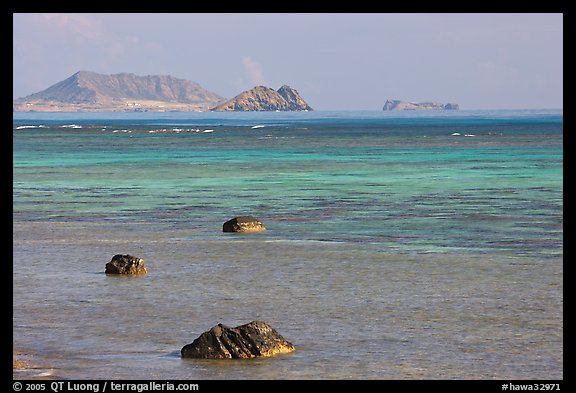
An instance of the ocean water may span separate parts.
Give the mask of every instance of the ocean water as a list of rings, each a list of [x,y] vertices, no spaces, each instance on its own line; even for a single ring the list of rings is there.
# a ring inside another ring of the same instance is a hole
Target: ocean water
[[[13,349],[27,353],[34,368],[13,373],[14,378],[129,379],[563,379],[563,115],[561,110],[519,111],[226,113],[13,113]],[[217,361],[180,359],[180,349],[217,323],[235,326],[258,319],[266,321],[297,347],[294,353],[263,359]],[[104,265],[117,253],[141,256],[150,273],[141,277],[116,277],[104,275]],[[255,215],[269,230],[256,234],[223,234],[222,223],[237,215]]]

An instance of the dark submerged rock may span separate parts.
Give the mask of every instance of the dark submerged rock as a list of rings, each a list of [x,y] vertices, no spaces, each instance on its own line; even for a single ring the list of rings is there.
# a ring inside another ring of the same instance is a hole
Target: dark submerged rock
[[[261,221],[252,216],[240,216],[232,219],[228,221],[223,224],[223,232],[259,232],[267,230]]]
[[[126,274],[137,275],[146,274],[147,270],[142,260],[143,259],[129,255],[116,254],[118,255],[113,256],[112,260],[106,264],[105,269],[105,274]]]
[[[283,338],[278,332],[265,322],[256,320],[244,325],[233,328],[220,324],[203,333],[190,344],[185,345],[181,350],[181,357],[186,358],[215,359],[229,359],[263,357],[268,357],[283,353],[288,353],[295,350],[294,346]]]

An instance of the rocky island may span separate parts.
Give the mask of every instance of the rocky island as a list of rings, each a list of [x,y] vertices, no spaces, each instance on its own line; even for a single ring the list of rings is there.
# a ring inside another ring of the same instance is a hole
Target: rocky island
[[[211,111],[311,111],[313,110],[302,98],[296,90],[287,85],[284,85],[276,91],[270,87],[262,86],[257,86],[241,93],[232,99],[212,108]]]
[[[459,110],[459,104],[451,103],[443,104],[436,102],[422,102],[418,103],[414,102],[409,102],[398,100],[387,100],[383,108],[384,111],[397,110]]]
[[[225,101],[226,99],[205,89],[197,83],[167,75],[157,75],[139,76],[129,73],[106,75],[88,71],[79,71],[70,77],[51,86],[44,90],[13,101],[13,111],[34,112],[58,112],[67,111],[71,112],[82,111],[94,112],[101,111],[119,112],[170,111],[204,111]]]

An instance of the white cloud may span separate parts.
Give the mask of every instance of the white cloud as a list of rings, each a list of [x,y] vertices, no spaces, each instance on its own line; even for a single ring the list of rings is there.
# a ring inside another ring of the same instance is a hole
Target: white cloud
[[[58,29],[67,34],[76,37],[76,39],[99,40],[104,36],[104,31],[101,22],[95,18],[85,14],[77,14],[45,13],[40,15],[47,25]]]
[[[263,68],[261,64],[255,61],[249,56],[244,56],[242,59],[242,63],[251,83],[255,85],[268,85],[268,83],[264,77],[263,72]]]

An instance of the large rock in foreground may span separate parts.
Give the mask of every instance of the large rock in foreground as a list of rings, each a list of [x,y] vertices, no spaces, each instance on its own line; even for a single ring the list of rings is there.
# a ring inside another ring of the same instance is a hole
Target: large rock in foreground
[[[295,350],[294,346],[283,338],[278,332],[265,322],[261,321],[251,321],[253,322],[233,328],[220,324],[203,333],[190,344],[183,347],[180,354],[184,358],[219,359],[267,357],[282,353],[288,353]]]
[[[260,232],[266,230],[265,225],[253,216],[239,216],[241,217],[236,217],[228,221],[223,224],[223,232]]]
[[[126,274],[137,275],[146,274],[147,270],[141,258],[136,257],[129,255],[123,255],[119,254],[114,256],[110,262],[106,264],[105,269],[105,274]]]

